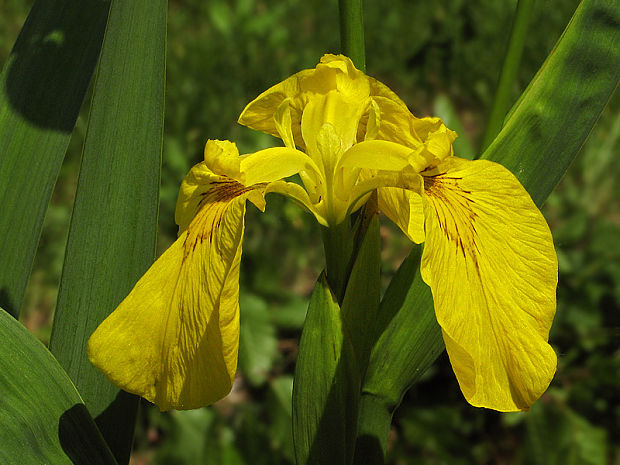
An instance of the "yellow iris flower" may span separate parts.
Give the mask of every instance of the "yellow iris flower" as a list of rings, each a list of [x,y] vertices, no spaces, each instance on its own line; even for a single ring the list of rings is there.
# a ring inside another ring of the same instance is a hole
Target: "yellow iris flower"
[[[343,56],[325,55],[315,69],[301,71],[260,95],[245,108],[238,122],[281,138],[286,145],[240,156],[233,142],[211,140],[206,143],[204,161],[194,166],[181,185],[176,212],[179,238],[150,268],[120,305],[99,327],[89,340],[89,359],[116,385],[156,403],[162,410],[195,408],[213,403],[230,392],[236,371],[239,335],[238,281],[246,199],[264,211],[266,193],[276,192],[287,196],[312,213],[326,228],[340,224],[376,190],[380,209],[415,243],[425,242],[420,275],[431,288],[437,319],[442,328],[447,351],[464,396],[472,405],[507,411],[528,409],[546,389],[556,370],[556,355],[547,342],[556,304],[557,260],[548,225],[526,191],[506,168],[488,161],[469,161],[453,156],[452,143],[456,135],[437,118],[416,118],[390,89],[356,69],[350,59]],[[304,186],[284,179],[298,173]]]

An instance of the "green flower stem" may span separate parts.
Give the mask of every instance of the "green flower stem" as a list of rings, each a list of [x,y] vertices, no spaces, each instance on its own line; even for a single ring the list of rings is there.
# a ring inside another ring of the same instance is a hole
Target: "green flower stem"
[[[498,85],[489,119],[484,136],[480,152],[481,154],[490,145],[503,127],[504,119],[508,110],[511,100],[512,88],[517,76],[528,27],[535,0],[519,0],[516,11],[515,19],[513,23],[508,48],[500,75]]]
[[[351,230],[349,218],[342,223],[334,227],[322,229],[326,260],[327,279],[330,286],[335,293],[340,304],[344,297],[352,260],[351,259],[353,248],[353,234]],[[362,0],[339,0],[340,33],[341,41],[341,52],[351,58],[357,68],[365,72],[366,68],[365,61],[365,49],[363,23]]]
[[[366,71],[364,33],[363,26],[362,0],[339,0],[340,31],[341,41],[341,52],[352,59],[357,68],[365,72]]]
[[[339,303],[343,300],[350,271],[351,259],[353,244],[353,234],[350,227],[349,218],[338,225],[328,228],[322,227],[322,234],[325,252],[326,270],[327,280]]]

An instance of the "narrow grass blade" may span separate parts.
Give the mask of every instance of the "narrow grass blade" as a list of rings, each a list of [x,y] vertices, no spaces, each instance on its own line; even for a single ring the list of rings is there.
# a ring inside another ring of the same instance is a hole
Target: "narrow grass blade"
[[[0,398],[0,464],[71,464],[84,465],[97,464],[114,465],[116,462],[68,376],[47,349],[10,315],[0,308],[0,384],[2,391]]]
[[[69,236],[50,347],[81,393],[88,408],[120,463],[127,463],[132,441],[138,399],[120,391],[89,363],[86,352],[87,340],[96,327],[120,303],[154,259],[157,220],[163,125],[165,66],[166,0],[138,0],[130,2],[113,0],[97,76]]]
[[[487,126],[483,139],[482,146],[482,151],[487,148],[502,128],[505,116],[510,104],[513,93],[513,87],[517,75],[526,38],[531,15],[534,5],[534,0],[519,0],[517,6],[515,16],[512,27],[508,47],[504,60]]]
[[[512,110],[502,131],[482,157],[504,164],[516,175],[539,207],[553,189],[584,142],[617,85],[620,74],[620,10],[617,0],[583,0],[554,50]],[[362,443],[358,442],[357,463],[382,463],[392,414],[406,391],[433,362],[443,349],[442,335],[435,319],[431,293],[419,275],[418,267],[421,248],[416,245],[391,284],[396,290],[392,293],[389,288],[381,304],[378,341],[373,349],[367,374],[363,385],[359,423]],[[376,459],[372,462],[361,462],[363,453]]]
[[[38,0],[33,7],[0,76],[0,206],[0,303],[13,317],[18,315],[37,246],[46,209],[80,109],[99,55],[109,8],[109,0]]]

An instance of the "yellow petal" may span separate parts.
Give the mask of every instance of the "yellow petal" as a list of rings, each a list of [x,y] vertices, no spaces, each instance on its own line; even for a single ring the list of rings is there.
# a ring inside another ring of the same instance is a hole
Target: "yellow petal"
[[[422,168],[435,164],[452,154],[452,143],[456,137],[456,133],[445,126],[440,118],[416,118],[405,106],[404,108],[393,101],[382,97],[376,97],[372,99],[379,109],[381,116],[381,124],[376,138],[399,143],[417,151],[420,156],[425,158],[426,162]]]
[[[312,203],[307,191],[301,186],[292,182],[287,182],[280,180],[269,183],[264,193],[277,193],[285,196],[292,200],[303,209],[313,214],[319,223],[324,226],[329,226],[323,212],[324,208],[324,200],[320,200],[317,204]]]
[[[383,140],[368,140],[354,145],[343,154],[339,161],[338,168],[356,168],[395,171],[400,171],[410,164],[409,159],[413,152],[412,149],[400,144]]]
[[[295,142],[292,127],[291,102],[289,98],[287,98],[280,104],[274,115],[274,122],[280,138],[284,143],[286,147],[293,149],[295,148]]]
[[[349,213],[357,208],[357,200],[367,193],[369,189],[378,189],[378,200],[380,210],[400,227],[403,231],[413,242],[419,243],[424,241],[424,228],[419,171],[426,166],[426,159],[410,148],[397,143],[383,140],[369,140],[356,144],[343,154],[340,160],[339,167],[343,173],[355,168],[361,169],[357,184],[353,190],[347,185],[348,179],[343,175],[338,179],[342,179],[339,189],[347,193],[350,199]]]
[[[368,77],[361,71],[355,67],[351,59],[343,55],[325,54],[321,59],[315,70],[314,74],[305,78],[301,81],[301,86],[302,92],[317,94],[325,94],[333,90],[336,90],[350,100],[364,100],[370,95],[370,83]]]
[[[305,150],[306,146],[302,138],[300,129],[302,114],[309,101],[318,96],[323,96],[332,91],[336,92],[351,104],[363,102],[367,109],[366,99],[371,96],[378,96],[392,102],[396,105],[406,109],[406,106],[399,97],[386,86],[355,68],[353,63],[347,56],[327,54],[323,56],[316,68],[304,70],[288,78],[262,93],[246,106],[239,118],[239,123],[248,127],[268,133],[277,137],[281,135],[274,117],[283,101],[289,98],[289,107],[292,133],[295,144]],[[364,139],[367,115],[360,124],[362,141]],[[348,122],[352,120],[343,116],[339,121]],[[358,117],[352,123],[357,128]]]
[[[277,137],[280,137],[277,126],[274,120],[274,115],[284,100],[290,99],[290,113],[292,124],[292,130],[296,146],[304,147],[301,135],[300,125],[304,102],[300,99],[301,95],[301,89],[300,84],[301,80],[313,75],[315,69],[307,69],[297,73],[265,91],[247,105],[241,114],[238,121],[241,124],[256,130],[262,131]]]
[[[424,242],[425,238],[424,225],[424,218],[422,197],[416,192],[399,188],[389,187],[385,187],[377,190],[378,194],[378,203],[379,209],[403,231],[412,242],[417,243]]]
[[[546,390],[556,370],[556,355],[547,341],[556,306],[557,260],[550,231],[542,215],[525,190],[508,170],[500,165],[486,161],[470,161],[449,157],[438,167],[436,176],[425,178],[425,217],[426,239],[421,266],[422,277],[431,288],[438,321],[442,328],[450,360],[464,395],[472,405],[504,411],[527,410]]]
[[[406,106],[400,105],[399,103],[384,97],[374,97],[373,100],[379,109],[381,121],[378,133],[377,138],[382,140],[386,140],[402,144],[412,149],[421,145],[423,141],[418,136],[412,124],[417,120],[411,113]]]
[[[176,205],[175,216],[175,221],[179,226],[179,230],[178,234],[181,235],[187,228],[204,204],[207,193],[210,187],[214,183],[226,179],[222,176],[217,175],[208,168],[205,162],[200,162],[193,167],[184,179],[180,187]]]
[[[288,99],[291,125],[291,130],[295,144],[303,149],[306,143],[301,137],[301,122],[302,114],[309,100],[319,95],[325,95],[331,91],[336,91],[349,100],[363,100],[368,97],[370,87],[367,77],[360,71],[356,69],[350,59],[341,55],[324,55],[315,69],[304,70],[295,74],[264,92],[246,106],[239,118],[238,122],[243,125],[280,137],[280,131],[274,118],[281,104]]]
[[[320,170],[311,158],[303,152],[298,150],[286,147],[274,147],[262,150],[241,157],[240,168],[247,186],[249,186],[259,183],[267,183],[288,177],[303,171],[310,173],[317,178],[321,176]]]
[[[240,162],[238,149],[235,143],[227,140],[208,140],[205,146],[204,155],[204,160],[206,165],[214,174],[226,176],[243,184],[243,179],[240,170]]]
[[[339,141],[339,149],[346,150],[355,143],[358,123],[363,113],[368,110],[369,101],[356,101],[347,99],[344,95],[335,91],[331,91],[325,95],[315,96],[309,101],[304,110],[301,123],[302,136],[308,153],[320,167],[323,161],[327,172],[329,166],[334,167],[338,154],[334,153],[326,157],[319,155],[318,137],[325,125],[332,126],[334,135]]]
[[[198,408],[212,403],[230,393],[236,369],[239,333],[238,283],[244,220],[246,188],[234,181],[212,183],[200,212],[172,246],[157,260],[118,307],[98,328],[90,338],[88,348],[89,358],[112,382],[126,391],[140,395],[159,406],[161,410]]]

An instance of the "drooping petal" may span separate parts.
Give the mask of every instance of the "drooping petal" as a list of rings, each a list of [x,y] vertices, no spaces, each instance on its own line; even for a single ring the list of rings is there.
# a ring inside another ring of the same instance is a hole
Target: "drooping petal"
[[[179,228],[178,236],[184,232],[203,206],[205,201],[205,197],[213,183],[222,179],[222,176],[216,174],[208,168],[205,162],[201,162],[193,166],[182,182],[177,199],[175,214],[175,221]]]
[[[450,157],[438,166],[436,175],[425,177],[425,217],[426,239],[421,266],[422,277],[431,289],[438,321],[442,328],[448,353],[463,394],[472,405],[504,411],[527,410],[546,389],[556,370],[556,354],[546,341],[556,307],[557,261],[550,231],[542,215],[525,190],[508,170],[500,165],[486,161],[471,161]]]
[[[176,222],[179,226],[179,235],[183,232],[194,218],[203,205],[212,183],[217,181],[222,177],[213,172],[213,167],[220,169],[222,174],[229,178],[229,174],[234,174],[239,182],[247,187],[258,187],[247,191],[247,198],[263,212],[265,207],[264,190],[268,184],[301,172],[306,173],[320,185],[324,184],[321,180],[321,175],[315,163],[304,153],[293,148],[283,147],[270,148],[246,155],[240,157],[235,144],[227,141],[215,141],[209,140],[206,145],[205,152],[206,160],[194,166],[182,182],[177,202],[175,217]]]
[[[244,222],[245,200],[249,190],[235,181],[214,176],[206,190],[197,215],[175,242],[151,267],[117,308],[98,328],[89,340],[88,352],[90,360],[116,385],[129,392],[140,395],[159,406],[161,410],[198,408],[212,403],[230,393],[236,369],[239,334],[239,269]],[[199,170],[198,175],[205,175],[204,170]]]

